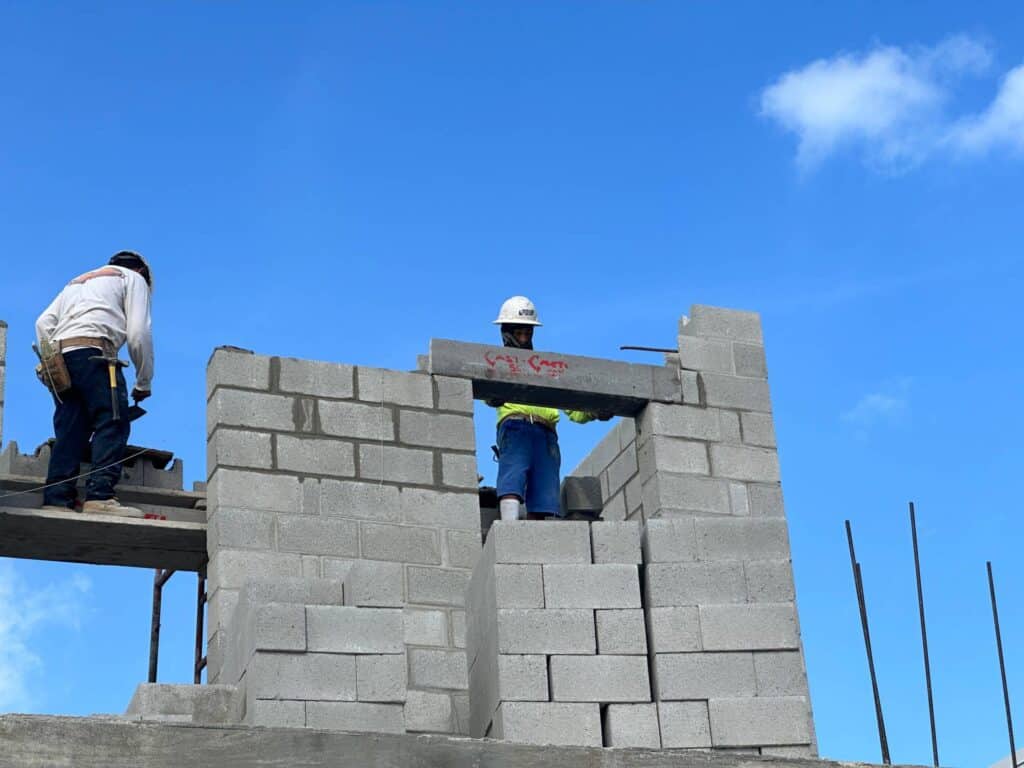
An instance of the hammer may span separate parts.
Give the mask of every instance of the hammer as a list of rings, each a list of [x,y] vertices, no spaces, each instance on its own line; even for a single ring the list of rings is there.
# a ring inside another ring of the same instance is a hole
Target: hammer
[[[118,359],[116,355],[99,355],[90,357],[89,360],[101,360],[107,362],[108,366],[109,377],[113,418],[116,421],[121,419],[120,413],[116,374],[118,367],[127,367],[127,363]]]

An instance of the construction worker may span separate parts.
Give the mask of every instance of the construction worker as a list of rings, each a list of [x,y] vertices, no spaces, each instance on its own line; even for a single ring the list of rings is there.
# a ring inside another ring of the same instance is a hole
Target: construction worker
[[[36,334],[47,383],[54,395],[55,407],[54,422],[55,438],[48,468],[43,509],[67,511],[74,508],[77,494],[75,482],[86,447],[90,447],[92,472],[88,475],[82,512],[142,518],[142,511],[119,503],[114,494],[130,432],[127,386],[116,354],[125,343],[135,368],[135,384],[131,394],[136,403],[149,397],[154,366],[150,309],[152,278],[149,265],[141,255],[132,251],[118,251],[105,266],[75,277],[37,319]],[[56,391],[46,354],[64,377],[63,391]]]
[[[497,443],[499,459],[497,490],[501,520],[520,520],[524,501],[528,519],[537,520],[561,516],[560,491],[560,469],[561,459],[556,429],[560,414],[556,408],[487,401],[498,410]],[[532,350],[534,328],[540,325],[534,304],[525,296],[514,296],[504,302],[494,323],[500,325],[502,342],[505,347]],[[607,420],[611,415],[566,410],[569,420],[584,424],[596,418]]]

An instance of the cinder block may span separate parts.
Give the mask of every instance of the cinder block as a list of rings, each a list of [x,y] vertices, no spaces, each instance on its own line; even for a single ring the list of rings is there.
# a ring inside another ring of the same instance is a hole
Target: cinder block
[[[467,625],[467,616],[466,611],[454,610],[451,612],[452,640],[452,644],[457,648],[465,649],[466,645]]]
[[[408,601],[412,604],[428,604],[464,607],[466,587],[469,579],[469,571],[462,569],[450,569],[407,566]]]
[[[261,430],[296,431],[295,398],[249,391],[218,388],[213,394],[207,405],[207,435],[211,435],[218,426],[241,427]]]
[[[404,610],[404,637],[406,645],[419,646],[448,646],[448,622],[446,612],[438,610],[429,610],[408,609]]]
[[[603,506],[601,484],[597,477],[589,476],[568,476],[563,480],[561,490],[561,502],[562,508],[566,513],[579,512],[586,512],[599,515]]]
[[[700,558],[708,561],[731,560],[741,560],[748,561],[789,559],[788,536],[785,521],[781,519],[771,519],[731,517],[727,518],[702,518],[695,521]]]
[[[497,655],[497,699],[505,701],[549,701],[547,656],[542,655],[503,655]]]
[[[794,604],[747,604],[743,605],[703,605],[699,607],[703,648],[708,651],[743,650],[780,650],[799,649],[799,636]]]
[[[730,374],[734,373],[732,344],[729,340],[715,339],[706,339],[698,337],[680,335],[678,339],[679,357],[679,364],[686,369],[698,371],[712,371]]]
[[[212,473],[217,466],[225,466],[262,469],[270,469],[272,465],[271,434],[224,428],[217,428],[209,438],[207,444],[207,473]]]
[[[250,604],[275,603],[310,605],[344,605],[345,589],[342,581],[331,578],[285,577],[272,577],[256,576],[246,581],[240,592],[241,596]]]
[[[811,744],[806,746],[769,746],[763,747],[759,750],[763,756],[798,758],[818,758],[818,753]]]
[[[211,594],[219,588],[240,589],[248,579],[256,576],[263,577],[302,577],[301,559],[298,554],[288,553],[226,550],[212,553],[208,569]]]
[[[597,564],[617,563],[630,564],[642,563],[640,522],[634,521],[599,521],[591,524],[592,552],[593,562]]]
[[[472,568],[475,564],[480,555],[481,547],[481,538],[478,531],[446,531],[446,548],[443,560],[444,564],[456,567]]]
[[[667,607],[746,602],[747,594],[742,564],[738,562],[700,562],[696,563],[656,563],[646,566],[646,581],[647,605],[651,607]]]
[[[710,446],[711,466],[714,476],[754,482],[779,482],[778,454],[773,450],[741,446],[719,444]]]
[[[256,652],[246,667],[244,680],[248,695],[261,699],[356,701],[357,689],[356,657],[351,655],[312,653],[280,653]]]
[[[656,472],[665,472],[706,475],[710,474],[707,445],[703,442],[691,441],[661,436],[655,436],[641,444],[640,455],[641,477],[645,480]]]
[[[713,699],[708,702],[714,747],[731,747],[785,745],[797,745],[811,742],[810,721],[807,700],[802,697],[765,697],[761,698],[733,698]]]
[[[653,702],[647,704],[609,704],[604,713],[604,746],[620,748],[638,748],[661,749],[661,741],[657,707]]]
[[[647,517],[686,515],[703,515],[712,514],[727,515],[731,513],[727,482],[721,479],[692,475],[682,475],[660,472],[643,484],[643,503]]]
[[[688,562],[697,560],[697,541],[695,524],[693,518],[680,518],[678,519],[648,519],[644,525],[641,534],[644,563]]]
[[[511,522],[497,521],[491,527],[488,536],[494,539],[496,563],[554,564],[559,563],[591,563],[590,528],[587,522],[549,522],[523,521]]]
[[[276,435],[277,468],[299,474],[313,474],[352,478],[355,474],[354,445],[336,440],[309,438],[299,438],[286,435]]]
[[[574,609],[570,610],[528,609],[497,609],[498,648],[500,653],[511,654],[593,654],[597,651],[593,610]]]
[[[370,559],[407,563],[433,564],[441,565],[440,546],[437,531],[429,528],[362,522],[361,527],[362,557]]]
[[[742,434],[740,424],[740,413],[735,411],[721,410],[719,413],[721,428],[721,442],[726,443],[738,444],[742,442]]]
[[[232,387],[246,389],[268,390],[269,386],[269,377],[270,357],[259,356],[247,351],[216,348],[208,363],[206,375],[206,394],[208,399],[216,387]],[[0,359],[5,355],[0,354]]]
[[[345,604],[350,606],[367,607],[401,607],[405,606],[404,568],[401,563],[358,559],[354,560],[338,560],[325,558],[323,562],[324,577],[342,580],[345,584]]]
[[[357,697],[359,701],[405,703],[407,688],[406,654],[391,654],[389,655],[355,655],[356,663]]]
[[[220,506],[207,522],[207,534],[208,550],[214,552],[225,549],[240,549],[269,550],[273,548],[273,537],[275,513],[269,512],[238,509]]]
[[[239,590],[219,588],[209,594],[207,608],[208,635],[226,627],[227,623],[233,619],[239,598]]]
[[[296,552],[337,557],[359,557],[358,523],[351,520],[300,515],[277,515],[277,532],[278,550],[286,552]]]
[[[410,648],[408,652],[411,684],[415,687],[438,688],[456,690],[467,690],[468,686],[467,656],[463,650],[441,650]]]
[[[680,327],[680,334],[689,337],[717,338],[763,345],[763,338],[759,313],[755,312],[736,310],[705,305],[693,305],[688,323]]]
[[[307,606],[306,611],[307,639],[308,649],[313,652],[379,654],[405,653],[403,616],[401,609],[328,606]]]
[[[603,743],[599,705],[594,703],[516,702],[502,702],[496,711],[490,737],[518,743],[600,747]]]
[[[543,565],[545,608],[641,608],[638,571],[636,566],[623,564],[592,564],[588,565]]]
[[[767,370],[764,346],[735,343],[733,347],[735,369],[736,375],[758,378],[767,378]]]
[[[406,730],[411,732],[446,733],[452,732],[454,715],[451,696],[449,694],[410,690],[407,694],[404,711],[405,725]]]
[[[477,464],[475,455],[469,454],[460,454],[444,453],[442,457],[442,479],[444,485],[456,488],[464,488],[476,490],[479,485]]]
[[[399,488],[378,483],[324,479],[320,483],[320,504],[323,515],[387,522],[398,522],[401,518],[399,495]]]
[[[752,653],[679,653],[675,654],[656,654],[654,663],[657,699],[665,701],[676,700],[702,700],[712,698],[756,696],[757,692],[753,658]]]
[[[355,702],[331,702],[307,701],[306,726],[315,729],[357,732],[404,733],[404,705]]]
[[[360,400],[377,403],[383,402],[414,407],[433,408],[433,386],[429,375],[418,373],[407,373],[383,369],[361,367],[357,368],[358,396]]]
[[[785,512],[781,488],[778,483],[769,485],[758,485],[752,484],[747,486],[750,504],[750,516],[769,517],[785,517]]]
[[[620,490],[630,478],[637,474],[638,470],[637,450],[634,444],[630,444],[609,466],[607,471],[608,481],[608,498]]]
[[[474,492],[455,493],[416,488],[402,488],[400,496],[400,507],[403,520],[409,524],[478,531],[480,528],[480,511],[478,494]]]
[[[383,480],[391,482],[429,485],[434,483],[434,464],[432,451],[389,446],[383,446]],[[382,479],[382,446],[370,444],[359,445],[360,477],[364,479],[378,480]]]
[[[746,485],[737,482],[729,483],[730,506],[732,514],[745,517],[750,515],[749,499]]]
[[[702,650],[698,610],[696,606],[683,606],[679,607],[654,607],[649,609],[646,616],[652,652],[657,654],[694,652]]]
[[[214,513],[220,506],[277,512],[297,512],[301,507],[301,499],[298,479],[293,476],[264,474],[230,469],[217,469],[209,479],[207,495],[209,512]]]
[[[319,406],[321,429],[324,434],[332,436],[380,441],[395,441],[395,432],[392,408],[351,402],[320,401]]]
[[[712,407],[731,408],[753,411],[771,412],[770,396],[767,381],[763,379],[745,378],[713,373],[699,373],[702,382],[707,404]]]
[[[684,370],[677,370],[682,397],[680,402],[688,404],[701,404],[701,399],[699,377],[701,374],[697,372]]]
[[[305,701],[286,701],[254,700],[247,707],[245,721],[247,725],[267,727],[301,728],[306,726]]]
[[[618,493],[605,503],[600,513],[602,520],[598,522],[616,522],[625,521],[627,514],[624,489]]]
[[[307,647],[307,637],[304,606],[300,605],[279,603],[266,604],[249,606],[243,613],[239,613],[242,607],[236,610],[236,617],[245,616],[246,620],[243,626],[235,625],[242,634],[241,648],[262,651],[305,651]]]
[[[293,392],[298,394],[341,399],[352,398],[354,391],[354,368],[350,365],[282,357],[280,361],[279,385],[282,392]]]
[[[495,605],[499,608],[545,608],[545,598],[542,571],[543,565],[516,565],[498,564],[493,566],[493,572],[495,595]]]
[[[473,450],[475,446],[475,436],[472,417],[466,416],[401,410],[399,417],[399,433],[400,441],[408,445],[423,446],[457,450]]]
[[[433,380],[437,391],[437,408],[442,411],[452,411],[473,414],[473,407],[472,381],[468,379],[457,378],[442,376],[434,376]]]
[[[595,610],[598,654],[614,655],[646,655],[647,645],[644,615],[642,609],[629,609],[625,610]]]
[[[753,654],[757,685],[757,696],[772,697],[808,696],[808,688],[802,655],[799,651],[788,651],[784,652],[758,652]]]
[[[748,597],[751,602],[783,603],[796,600],[790,560],[765,560],[744,563],[744,567],[747,581]]]
[[[305,515],[318,516],[322,513],[321,502],[321,481],[319,478],[307,477],[303,477],[300,482],[301,508],[297,511]]]
[[[711,441],[718,441],[721,437],[718,411],[694,406],[664,404],[651,402],[641,413],[637,420],[638,440],[643,442],[655,435]]]
[[[658,708],[662,747],[666,749],[681,748],[708,748],[712,747],[711,729],[709,720],[708,703],[703,701],[682,701],[678,702],[658,702]]]

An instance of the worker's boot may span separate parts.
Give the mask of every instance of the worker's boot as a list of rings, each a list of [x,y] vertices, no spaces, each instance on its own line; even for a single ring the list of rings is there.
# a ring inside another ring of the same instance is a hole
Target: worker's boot
[[[139,509],[122,505],[116,498],[112,498],[104,500],[88,500],[83,504],[82,513],[139,518],[144,518],[144,513]]]
[[[68,512],[74,512],[75,510],[71,507],[60,505],[44,504],[39,508],[43,511]]]

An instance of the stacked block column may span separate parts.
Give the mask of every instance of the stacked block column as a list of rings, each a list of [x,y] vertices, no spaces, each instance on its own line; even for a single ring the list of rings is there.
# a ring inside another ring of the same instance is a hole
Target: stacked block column
[[[626,417],[619,420],[609,432],[572,472],[572,476],[597,477],[600,483],[603,505],[601,516],[602,520],[613,521],[641,518],[642,494],[642,485],[639,473],[636,424],[633,418]]]

